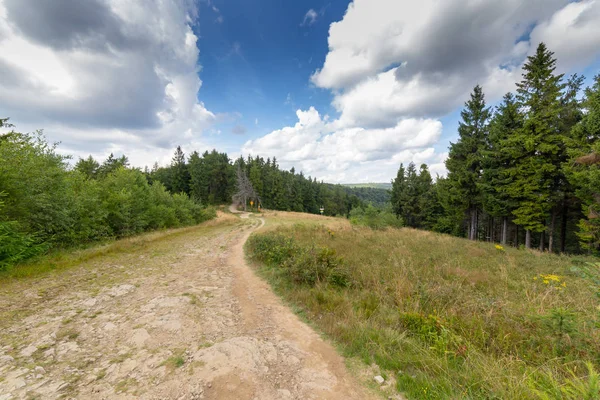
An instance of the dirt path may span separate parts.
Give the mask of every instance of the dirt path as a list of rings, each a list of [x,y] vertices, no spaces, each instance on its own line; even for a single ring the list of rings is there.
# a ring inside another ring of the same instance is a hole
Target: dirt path
[[[112,254],[93,259],[73,269],[38,279],[5,284],[0,289],[0,400],[40,398],[131,399],[363,399],[372,397],[347,372],[341,357],[312,330],[298,319],[246,265],[243,253],[243,244],[252,231],[265,222],[248,214],[241,214],[241,218],[222,214],[217,221]]]

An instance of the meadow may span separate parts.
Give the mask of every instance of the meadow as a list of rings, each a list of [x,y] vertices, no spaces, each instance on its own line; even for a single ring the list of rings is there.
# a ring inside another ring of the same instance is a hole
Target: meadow
[[[259,272],[301,316],[337,344],[346,356],[360,359],[367,365],[376,364],[384,373],[384,377],[409,399],[600,399],[600,382],[597,373],[600,363],[600,263],[597,259],[581,256],[564,256],[504,247],[490,243],[470,241],[441,234],[406,228],[378,230],[352,225],[341,219],[326,219],[320,225],[314,221],[292,225],[272,223],[271,228],[253,235],[246,244],[247,253]]]

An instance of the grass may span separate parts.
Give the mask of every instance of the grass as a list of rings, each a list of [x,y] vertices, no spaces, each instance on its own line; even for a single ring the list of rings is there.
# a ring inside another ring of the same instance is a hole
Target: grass
[[[180,368],[185,365],[185,360],[183,356],[184,354],[184,350],[175,350],[171,356],[164,361],[161,365],[165,365],[167,369],[172,371],[176,369]]]
[[[564,399],[596,398],[600,384],[596,372],[600,367],[600,266],[595,259],[544,254],[532,251],[498,248],[490,243],[478,243],[439,234],[409,229],[378,231],[338,223],[333,226],[272,224],[272,229],[252,236],[247,244],[246,250],[261,272],[280,295],[340,346],[346,355],[360,358],[368,365],[375,363],[397,382],[397,389],[411,399],[506,399]]]
[[[233,219],[222,221],[215,219],[193,226],[173,229],[154,231],[118,240],[108,240],[102,243],[95,242],[79,248],[59,249],[53,250],[48,254],[34,258],[23,263],[12,266],[0,271],[0,287],[5,283],[18,280],[43,276],[53,272],[57,272],[75,267],[102,257],[139,252],[145,252],[153,257],[161,255],[154,247],[158,242],[195,233],[200,233],[216,225],[231,226],[237,221]]]

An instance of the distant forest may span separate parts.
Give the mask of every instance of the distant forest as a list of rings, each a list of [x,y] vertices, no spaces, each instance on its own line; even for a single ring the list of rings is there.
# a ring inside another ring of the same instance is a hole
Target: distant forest
[[[248,178],[262,207],[266,209],[313,213],[318,214],[322,206],[324,215],[335,216],[348,216],[353,208],[370,204],[382,208],[388,206],[391,194],[388,190],[368,187],[356,188],[320,182],[315,178],[296,172],[293,167],[288,171],[280,168],[276,159],[257,157],[239,158],[232,162],[225,153],[219,153],[215,150],[201,154],[194,152],[187,158],[179,146],[169,166],[161,167],[155,164],[153,168],[145,171],[149,181],[159,180],[171,193],[184,193],[202,204],[221,204],[230,202],[236,190],[236,172],[239,168]],[[80,160],[76,168],[80,168],[82,164],[95,162],[91,160]]]

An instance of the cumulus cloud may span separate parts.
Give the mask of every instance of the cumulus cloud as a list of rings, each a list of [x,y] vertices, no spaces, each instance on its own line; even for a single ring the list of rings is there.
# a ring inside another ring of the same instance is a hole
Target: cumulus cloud
[[[283,167],[301,169],[305,173],[332,182],[365,181],[387,181],[390,173],[396,171],[399,162],[439,162],[439,158],[431,147],[439,138],[442,128],[440,121],[425,119],[407,119],[400,121],[393,127],[382,129],[367,129],[363,128],[335,129],[334,123],[329,123],[326,117],[321,117],[316,108],[312,107],[307,110],[296,111],[298,122],[293,126],[285,127],[255,140],[248,140],[242,148],[242,153],[275,156]]]
[[[406,0],[353,0],[341,20],[331,24],[328,39],[329,49],[323,65],[309,78],[315,86],[331,90],[334,97],[332,103],[340,117],[328,123],[321,121],[313,126],[302,122],[306,112],[300,112],[298,124],[275,131],[261,139],[247,143],[244,150],[263,153],[267,150],[278,151],[278,159],[297,162],[309,171],[317,171],[338,181],[349,173],[359,177],[359,170],[372,175],[380,165],[380,171],[387,171],[387,180],[396,173],[387,166],[409,161],[430,163],[434,172],[444,173],[443,160],[448,155],[435,153],[434,146],[440,137],[441,124],[436,120],[461,107],[476,84],[482,84],[489,102],[497,100],[521,78],[522,65],[528,55],[533,53],[539,42],[544,41],[559,59],[559,69],[563,72],[586,66],[600,55],[600,0],[585,0],[577,2],[566,0],[467,0],[424,0],[417,3]],[[368,181],[372,177],[348,180]]]
[[[387,0],[356,0],[349,5],[343,20],[331,24],[329,35],[329,52],[322,68],[313,75],[312,80],[319,87],[338,89],[345,88],[401,63],[405,67],[398,71],[398,79],[408,80],[416,75],[422,75],[442,82],[446,76],[454,74],[467,75],[486,73],[487,69],[511,61],[509,55],[515,43],[536,21],[545,19],[566,4],[569,0],[533,0],[525,2],[518,0],[496,1],[490,0],[476,1],[450,0],[446,1],[426,0],[418,2]]]
[[[564,72],[577,68],[585,67],[599,56],[600,50],[600,0],[585,0],[578,2],[572,2],[552,15],[550,19],[540,22],[531,33],[531,43],[536,43],[544,41],[550,50],[554,51],[558,61],[558,69]]]
[[[197,39],[190,26],[198,15],[194,2],[186,0],[134,0],[125,2],[117,0],[60,0],[39,2],[35,0],[0,0],[0,51],[3,55],[0,65],[0,108],[20,126],[44,127],[53,140],[61,140],[82,152],[117,146],[126,148],[142,143],[150,148],[172,147],[179,139],[197,136],[217,121],[217,116],[196,99],[202,83],[199,76]]]
[[[600,0],[590,0],[570,4],[568,0],[509,0],[501,2],[491,0],[475,1],[449,0],[441,3],[434,0],[426,0],[417,4],[413,2],[386,0],[355,0],[348,8],[343,20],[331,24],[329,35],[329,51],[323,66],[312,75],[311,80],[316,86],[334,90],[333,105],[340,114],[340,126],[391,126],[401,119],[409,117],[440,117],[459,107],[475,85],[480,83],[491,101],[498,99],[520,79],[522,63],[527,55],[532,53],[539,42],[545,41],[559,58],[559,67],[564,71],[586,65],[600,55]]]

